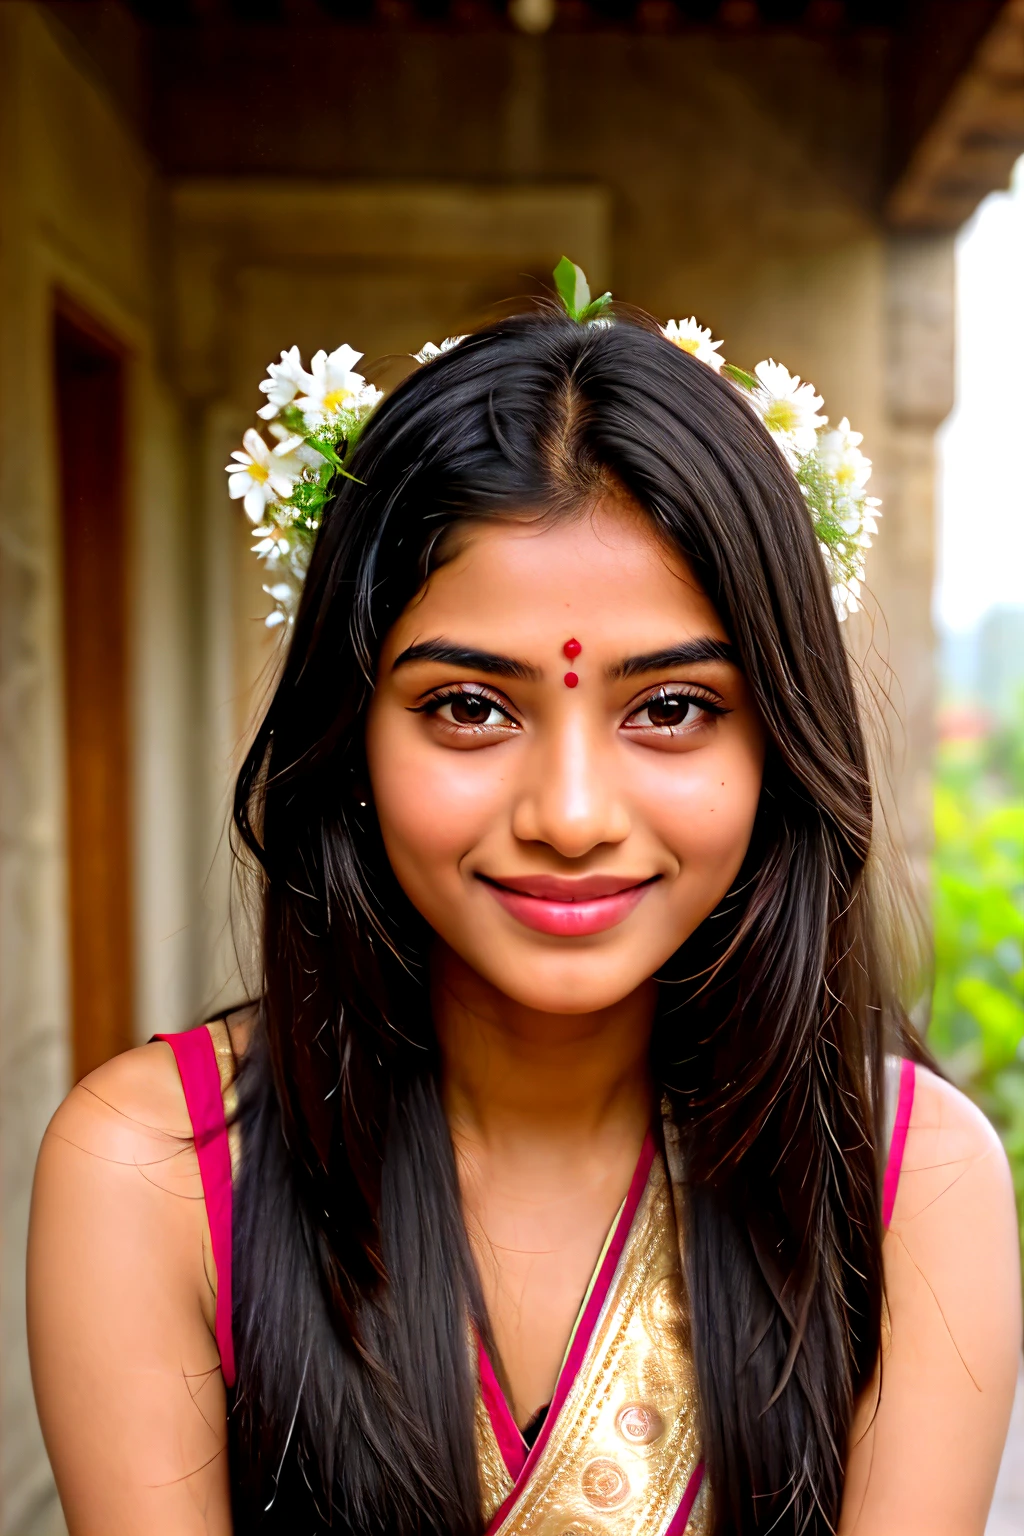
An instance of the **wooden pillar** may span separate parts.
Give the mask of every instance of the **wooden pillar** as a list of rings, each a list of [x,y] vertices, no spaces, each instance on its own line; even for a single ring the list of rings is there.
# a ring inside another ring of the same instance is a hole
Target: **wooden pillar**
[[[85,316],[62,302],[56,306],[54,336],[62,562],[69,925],[73,1075],[76,1080],[114,1054],[133,1045],[132,992],[131,801],[127,675],[124,360],[121,349]]]

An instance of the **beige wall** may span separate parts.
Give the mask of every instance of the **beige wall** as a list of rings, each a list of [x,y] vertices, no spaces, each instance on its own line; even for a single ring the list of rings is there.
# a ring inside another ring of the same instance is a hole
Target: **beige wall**
[[[45,1121],[69,1085],[59,547],[51,365],[51,320],[54,289],[64,290],[129,349],[130,508],[136,883],[136,930],[124,938],[136,951],[138,1029],[142,1035],[180,1021],[194,1008],[183,765],[189,709],[187,592],[179,419],[158,362],[160,328],[153,247],[161,197],[150,167],[132,135],[30,6],[0,6],[0,570],[0,815],[0,1124],[3,1194],[0,1529],[21,1533],[46,1520],[51,1485],[34,1415],[24,1342],[24,1246],[32,1166]]]

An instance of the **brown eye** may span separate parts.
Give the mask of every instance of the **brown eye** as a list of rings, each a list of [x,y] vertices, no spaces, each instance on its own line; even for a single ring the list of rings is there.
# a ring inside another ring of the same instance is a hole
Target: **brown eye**
[[[518,729],[518,724],[506,710],[494,700],[481,693],[466,688],[457,689],[427,701],[424,705],[419,706],[419,711],[437,719],[448,726],[466,730],[486,730],[491,732],[500,727],[506,731]]]
[[[665,688],[659,691],[633,712],[625,723],[628,728],[635,730],[658,730],[666,732],[689,730],[723,712],[721,707],[702,698]]]
[[[459,694],[447,701],[452,721],[457,725],[468,726],[477,726],[488,722],[492,714],[501,714],[490,700],[473,694]]]
[[[677,727],[685,723],[689,713],[695,706],[695,701],[688,698],[682,698],[674,694],[665,693],[657,696],[649,701],[646,707],[646,712],[649,724],[655,727],[668,728]]]

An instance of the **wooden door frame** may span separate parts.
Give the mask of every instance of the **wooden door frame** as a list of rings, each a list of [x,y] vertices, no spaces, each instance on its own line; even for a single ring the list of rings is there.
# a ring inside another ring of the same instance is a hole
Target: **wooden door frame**
[[[58,289],[53,296],[52,352],[59,518],[64,699],[69,990],[73,1081],[134,1042],[134,947],[129,625],[128,608],[127,421],[128,349],[83,307]]]

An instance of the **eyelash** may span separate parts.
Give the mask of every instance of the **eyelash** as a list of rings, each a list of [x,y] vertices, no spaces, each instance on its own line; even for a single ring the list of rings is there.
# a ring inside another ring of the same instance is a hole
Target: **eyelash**
[[[432,696],[421,704],[413,707],[413,712],[435,717],[445,705],[462,698],[469,697],[488,704],[502,715],[509,724],[518,728],[519,723],[505,706],[482,688],[471,688],[463,685],[450,688]],[[653,690],[631,709],[622,725],[627,726],[630,719],[660,700],[677,701],[681,704],[693,704],[707,716],[720,717],[730,713],[727,709],[700,692],[675,690],[662,686]],[[477,724],[473,725],[452,721],[442,721],[449,730],[461,732],[474,732],[506,728]],[[652,731],[664,735],[670,735],[692,727],[646,725],[631,728],[636,731]]]
[[[488,704],[502,715],[509,724],[518,727],[519,723],[505,707],[488,692],[463,685],[453,687],[431,697],[418,706],[414,706],[413,712],[435,717],[444,705],[453,701],[468,697]],[[470,725],[452,721],[442,722],[451,731],[470,732],[496,728],[494,726]]]
[[[686,705],[693,704],[706,716],[720,717],[730,713],[724,706],[715,702],[705,694],[694,690],[693,685],[686,689],[660,686],[643,698],[628,714],[624,726],[635,716],[659,701],[669,702],[673,701]],[[635,730],[655,731],[660,735],[673,735],[685,730],[692,729],[694,725],[670,726],[646,725],[631,728]]]

